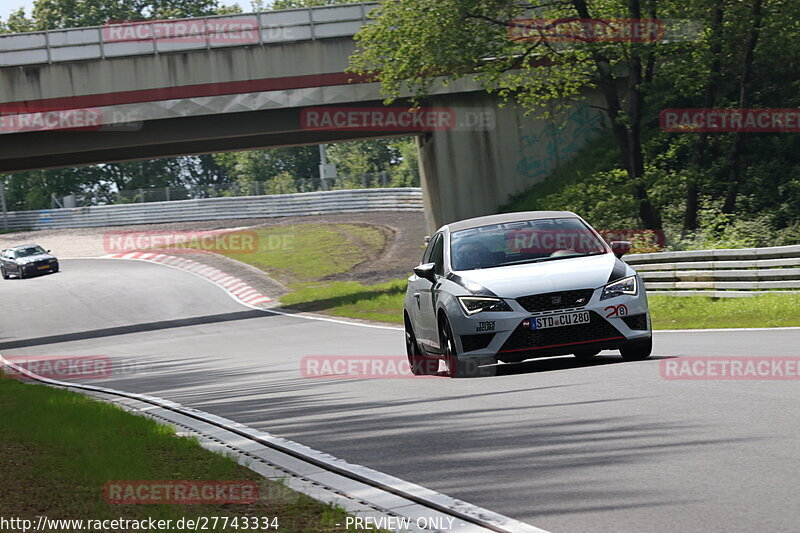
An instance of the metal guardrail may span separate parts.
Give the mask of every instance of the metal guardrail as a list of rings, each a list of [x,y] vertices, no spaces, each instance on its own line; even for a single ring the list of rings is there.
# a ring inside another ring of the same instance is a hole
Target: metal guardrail
[[[401,171],[364,173],[360,175],[329,177],[325,180],[326,190],[323,186],[319,177],[294,178],[291,183],[273,182],[268,181],[236,182],[222,184],[200,185],[189,185],[182,187],[157,187],[120,190],[115,193],[115,203],[154,202],[236,196],[254,196],[276,194],[287,194],[305,192],[315,192],[327,190],[344,190],[356,188],[389,188],[416,187],[419,183],[419,172],[415,169]],[[75,203],[70,205],[54,203],[51,207],[77,207]],[[85,205],[92,205],[89,201]]]
[[[8,212],[8,229],[39,229],[94,227],[211,220],[279,217],[378,211],[423,211],[422,192],[420,188],[394,188],[390,189],[363,189],[257,196],[215,198],[162,202],[143,203],[32,211]]]
[[[353,35],[367,22],[369,12],[378,4],[372,1],[345,5],[313,7],[262,12],[160,21],[142,21],[119,23],[93,27],[0,35],[0,67],[10,66],[144,55],[235,46],[248,46],[349,36]],[[121,39],[132,29],[134,37]],[[178,29],[180,23],[186,24]]]
[[[800,245],[745,249],[729,249],[651,253],[626,256],[624,260],[639,272],[649,293],[679,296],[746,297],[777,290],[796,293],[800,291],[800,273]]]

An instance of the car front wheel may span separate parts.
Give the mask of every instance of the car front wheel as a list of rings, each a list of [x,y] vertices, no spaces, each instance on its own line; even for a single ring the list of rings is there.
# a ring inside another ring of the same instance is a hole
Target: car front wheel
[[[647,358],[651,355],[652,349],[652,336],[649,339],[643,340],[630,341],[620,346],[620,352],[624,360],[642,360]]]
[[[440,346],[441,346],[443,357],[447,367],[447,375],[452,378],[471,377],[476,377],[482,375],[481,368],[477,360],[474,359],[465,361],[459,359],[455,342],[449,323],[445,317],[439,327]]]
[[[2,274],[2,278],[5,279],[9,279],[10,276],[9,276],[4,267],[0,267],[0,274]]]
[[[407,355],[412,374],[417,376],[428,375],[435,375],[438,371],[438,360],[426,357],[420,349],[408,317],[405,317],[404,323],[405,329],[405,339]]]

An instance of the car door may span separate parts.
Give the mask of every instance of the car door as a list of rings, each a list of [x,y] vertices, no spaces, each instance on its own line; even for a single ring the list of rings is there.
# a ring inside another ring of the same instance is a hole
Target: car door
[[[438,329],[437,331],[435,308],[437,291],[439,284],[438,279],[435,284],[426,279],[419,278],[418,291],[420,293],[419,300],[419,316],[420,332],[418,336],[427,346],[438,347]],[[437,278],[441,276],[443,272],[444,254],[444,238],[442,234],[438,233],[432,239],[429,247],[430,251],[426,261],[428,263],[433,263],[436,265],[434,271]]]
[[[11,260],[10,260],[14,251],[8,250],[4,250],[0,256],[0,260],[6,273],[10,274],[15,272],[15,266]]]
[[[424,340],[421,336],[422,332],[422,326],[420,320],[421,286],[424,280],[415,274],[409,280],[409,290],[412,295],[407,310],[410,320],[418,342]],[[427,263],[432,250],[433,239],[429,239],[428,244],[423,254],[420,265]]]
[[[18,275],[21,273],[22,267],[19,262],[18,257],[19,259],[19,253],[16,249],[9,252],[9,260],[7,270],[14,273]]]

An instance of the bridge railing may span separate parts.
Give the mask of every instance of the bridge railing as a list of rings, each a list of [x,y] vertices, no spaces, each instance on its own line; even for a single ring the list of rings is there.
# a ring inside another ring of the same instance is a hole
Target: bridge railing
[[[624,260],[639,272],[649,294],[663,294],[676,296],[745,297],[772,291],[800,292],[800,245],[745,249],[725,249],[698,251],[682,251],[627,255]]]
[[[0,67],[154,54],[235,46],[245,46],[352,36],[367,22],[369,13],[378,4],[372,1],[352,4],[303,8],[174,20],[117,22],[103,26],[0,35]]]
[[[40,229],[94,227],[211,220],[261,218],[380,211],[423,211],[422,191],[418,188],[391,188],[387,189],[361,189],[259,196],[212,198],[165,202],[140,203],[102,206],[9,212],[7,218],[9,229]]]

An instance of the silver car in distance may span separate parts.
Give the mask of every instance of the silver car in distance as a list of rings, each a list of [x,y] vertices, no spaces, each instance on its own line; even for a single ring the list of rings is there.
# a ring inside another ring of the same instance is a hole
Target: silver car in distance
[[[624,359],[638,360],[649,357],[652,349],[652,332],[645,289],[638,274],[620,258],[632,248],[629,242],[615,241],[609,246],[591,226],[573,212],[535,211],[486,216],[444,225],[432,236],[420,264],[409,279],[404,304],[406,348],[412,371],[415,375],[437,374],[440,359],[444,360],[450,377],[488,375],[497,361],[516,362],[533,358],[572,354],[581,359],[590,359],[604,349],[619,350]]]

